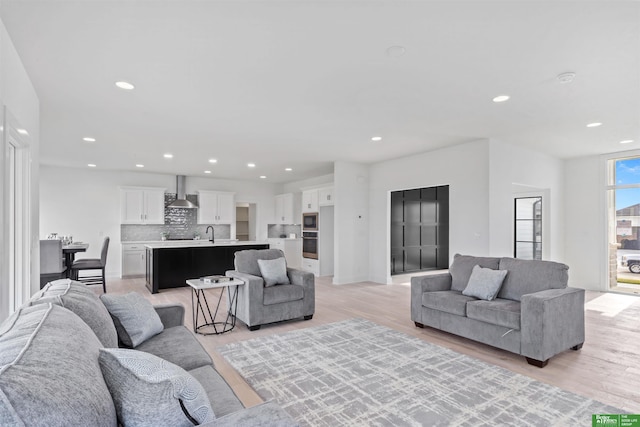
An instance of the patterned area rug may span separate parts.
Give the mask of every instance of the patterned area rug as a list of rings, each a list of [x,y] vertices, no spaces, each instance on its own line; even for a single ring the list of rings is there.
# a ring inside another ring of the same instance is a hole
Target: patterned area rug
[[[438,346],[362,319],[344,321],[226,345],[217,349],[265,400],[275,400],[303,426],[479,426],[483,425],[536,426],[591,426],[591,414],[617,414],[623,411]]]

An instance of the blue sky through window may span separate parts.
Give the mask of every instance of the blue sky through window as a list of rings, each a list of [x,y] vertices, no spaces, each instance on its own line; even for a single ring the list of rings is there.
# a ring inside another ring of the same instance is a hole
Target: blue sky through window
[[[615,185],[636,184],[640,184],[640,157],[634,158],[616,160],[615,165]],[[640,203],[640,188],[634,188],[630,189],[616,190],[616,210],[631,206]]]

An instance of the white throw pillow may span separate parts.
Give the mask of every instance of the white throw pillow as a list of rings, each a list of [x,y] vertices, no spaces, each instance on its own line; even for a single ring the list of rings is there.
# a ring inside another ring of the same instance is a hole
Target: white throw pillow
[[[259,259],[257,260],[260,271],[264,281],[264,286],[268,287],[280,284],[290,284],[290,282],[287,273],[286,261],[284,257],[280,257],[272,260],[265,260]]]
[[[466,287],[462,292],[463,295],[470,296],[489,301],[495,299],[508,272],[507,270],[494,270],[489,268],[485,268],[475,265],[473,268],[469,281]]]
[[[113,318],[119,338],[125,346],[134,348],[147,340],[163,331],[164,327],[160,318],[150,302],[137,292],[132,292],[124,295],[114,295],[104,294],[99,297]]]
[[[190,374],[178,366],[149,353],[128,349],[101,349],[99,357],[100,367],[114,402],[119,421],[124,425],[137,427],[156,426],[181,426],[188,427],[213,421],[215,417],[206,392],[201,384]]]

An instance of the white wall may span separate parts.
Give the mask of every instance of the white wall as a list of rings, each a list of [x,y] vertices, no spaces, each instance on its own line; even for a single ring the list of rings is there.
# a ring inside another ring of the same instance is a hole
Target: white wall
[[[543,236],[543,259],[564,262],[564,198],[563,193],[564,165],[562,160],[530,150],[492,140],[490,144],[489,173],[489,217],[490,221],[489,236],[489,253],[493,256],[513,257],[514,227],[514,187],[542,190],[549,196],[543,198],[543,226],[546,232]]]
[[[390,270],[390,216],[390,193],[394,191],[415,188],[449,185],[450,209],[449,225],[450,259],[456,253],[480,255],[489,255],[489,140],[480,140],[473,142],[375,164],[370,167],[370,182],[369,273],[370,280],[381,283],[391,283]],[[340,205],[336,197],[336,208]],[[366,246],[360,248],[366,250]]]
[[[66,168],[42,165],[41,169],[40,192],[41,199],[40,226],[40,238],[45,238],[50,233],[55,232],[61,235],[72,235],[75,240],[89,243],[90,247],[87,253],[78,256],[87,257],[98,257],[104,236],[109,236],[111,240],[108,256],[106,274],[111,277],[120,276],[121,267],[120,214],[119,186],[165,187],[167,192],[176,193],[176,179],[174,175],[136,172],[104,171],[92,169]],[[256,203],[257,240],[264,240],[267,236],[267,223],[273,215],[276,186],[272,184],[202,178],[198,177],[186,177],[186,192],[191,195],[197,190],[214,190],[235,192],[235,201]]]
[[[607,231],[605,185],[605,175],[604,171],[606,160],[598,156],[590,156],[565,161],[565,183],[564,187],[565,223],[564,231],[565,241],[565,262],[570,266],[569,285],[586,289],[604,291],[608,290],[607,281],[608,260],[607,255]]]
[[[369,167],[362,164],[338,161],[334,165],[334,273],[333,284],[340,284],[350,283],[369,280],[369,245],[370,241],[369,228],[370,221],[369,196]]]
[[[9,111],[17,121],[29,134],[28,141],[30,145],[31,164],[30,185],[30,218],[25,219],[30,222],[31,236],[29,244],[31,248],[31,291],[35,292],[39,287],[39,256],[38,227],[39,205],[38,189],[39,171],[39,101],[35,90],[9,37],[4,24],[0,20],[0,106],[6,105]],[[5,234],[9,228],[5,213],[8,208],[6,183],[4,179],[5,173],[5,153],[4,145],[0,151],[0,225],[0,240],[3,244],[0,257],[0,322],[8,315],[9,301],[9,279],[8,266],[9,254],[4,243],[8,240]]]

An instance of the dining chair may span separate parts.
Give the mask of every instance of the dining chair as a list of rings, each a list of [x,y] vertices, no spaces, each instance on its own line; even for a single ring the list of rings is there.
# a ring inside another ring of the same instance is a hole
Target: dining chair
[[[106,285],[105,272],[108,248],[110,239],[109,237],[105,237],[102,247],[100,258],[82,258],[74,261],[71,266],[72,275],[70,276],[75,280],[81,282],[87,285],[102,284],[104,293],[106,293]],[[83,270],[101,270],[101,275],[82,276],[78,273]]]
[[[51,281],[63,278],[66,272],[66,268],[63,264],[62,241],[55,239],[57,240],[40,240],[40,289],[47,283]]]

